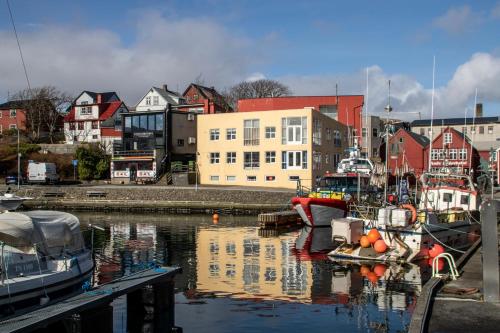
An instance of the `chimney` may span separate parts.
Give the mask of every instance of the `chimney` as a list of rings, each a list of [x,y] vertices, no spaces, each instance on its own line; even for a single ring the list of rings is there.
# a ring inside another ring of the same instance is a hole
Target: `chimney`
[[[483,107],[482,103],[478,103],[477,102],[475,111],[475,115],[476,119],[478,117],[483,117]]]
[[[168,89],[166,88],[168,88],[167,84],[163,84],[162,88],[166,91],[168,91]]]
[[[97,94],[97,99],[96,103],[99,104],[101,104],[102,97],[100,93]]]

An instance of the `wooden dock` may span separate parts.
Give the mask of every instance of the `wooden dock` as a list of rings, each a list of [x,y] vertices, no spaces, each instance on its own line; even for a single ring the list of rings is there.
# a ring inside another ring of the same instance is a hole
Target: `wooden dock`
[[[83,293],[19,316],[9,318],[0,322],[0,332],[10,333],[39,331],[44,329],[48,332],[62,326],[66,328],[70,326],[74,328],[70,330],[84,333],[112,332],[113,312],[110,303],[120,296],[127,295],[127,303],[133,302],[132,306],[127,306],[128,318],[137,317],[137,303],[141,298],[142,288],[152,285],[154,293],[154,332],[165,332],[174,328],[174,288],[173,277],[182,270],[175,267],[161,267],[146,270],[126,276]]]
[[[297,225],[303,222],[302,221],[298,213],[294,210],[287,211],[283,211],[268,213],[263,213],[258,215],[258,221],[261,227],[276,227],[286,225]]]

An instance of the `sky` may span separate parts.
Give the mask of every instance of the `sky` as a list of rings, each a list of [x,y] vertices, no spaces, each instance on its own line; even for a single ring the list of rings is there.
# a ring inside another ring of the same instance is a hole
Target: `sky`
[[[197,80],[222,91],[241,81],[265,78],[277,80],[289,86],[294,95],[335,95],[336,86],[339,94],[365,94],[365,112],[380,116],[388,100],[388,81],[391,80],[391,104],[394,110],[392,117],[408,120],[431,117],[433,58],[435,63],[434,117],[463,117],[467,111],[471,116],[477,88],[477,101],[483,103],[485,115],[500,116],[500,1],[369,1],[277,1],[198,0],[166,1],[98,1],[94,0],[78,1],[9,0],[11,6],[31,85],[35,87],[50,85],[76,96],[82,91],[115,91],[128,105],[135,105],[151,86],[168,85],[169,89],[182,92],[190,82]],[[27,85],[5,0],[0,2],[0,102]]]

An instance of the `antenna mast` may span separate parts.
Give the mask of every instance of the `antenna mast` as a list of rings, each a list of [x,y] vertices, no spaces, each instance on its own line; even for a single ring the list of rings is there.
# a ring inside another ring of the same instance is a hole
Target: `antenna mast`
[[[471,149],[469,159],[469,175],[471,175],[473,171],[472,168],[472,159],[473,149],[474,139],[476,131],[475,126],[475,120],[477,108],[477,98],[478,90],[476,87],[475,92],[474,104],[473,115],[472,126],[471,130],[473,130],[471,144],[470,143]]]
[[[432,83],[432,87],[431,108],[431,114],[430,135],[430,143],[429,150],[428,167],[428,171],[432,170],[431,169],[431,161],[432,151],[433,131],[433,127],[434,109],[434,105],[435,85],[435,56],[433,56],[433,62]]]
[[[387,205],[387,196],[388,174],[388,167],[389,159],[388,161],[389,151],[389,115],[392,110],[391,104],[391,94],[390,92],[391,82],[389,79],[388,84],[388,104],[385,108],[386,113],[387,111],[386,128],[386,134],[385,165],[385,175],[384,196],[384,204]]]

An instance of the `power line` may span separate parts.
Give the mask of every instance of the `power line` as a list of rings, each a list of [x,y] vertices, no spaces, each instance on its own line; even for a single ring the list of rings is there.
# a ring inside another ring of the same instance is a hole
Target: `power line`
[[[8,9],[10,17],[11,22],[13,27],[13,29],[17,43],[21,59],[26,79],[28,87],[29,92],[31,92],[31,87],[26,67],[22,51],[17,32],[13,17],[13,16],[10,5],[9,0],[6,0],[6,2]]]

